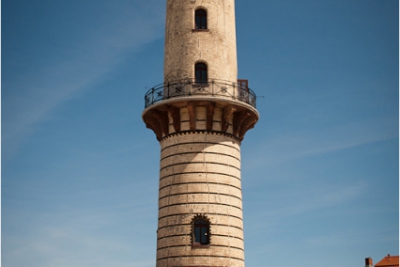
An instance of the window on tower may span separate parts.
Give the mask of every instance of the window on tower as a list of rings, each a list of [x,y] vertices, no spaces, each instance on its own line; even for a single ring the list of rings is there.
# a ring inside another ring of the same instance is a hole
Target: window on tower
[[[195,82],[198,83],[205,83],[208,81],[207,70],[207,65],[204,63],[196,63],[195,68]]]
[[[193,224],[193,246],[206,246],[210,244],[210,225],[207,219],[202,217],[199,217],[194,219]]]
[[[195,12],[195,28],[198,29],[207,29],[207,12],[203,9],[197,9]]]

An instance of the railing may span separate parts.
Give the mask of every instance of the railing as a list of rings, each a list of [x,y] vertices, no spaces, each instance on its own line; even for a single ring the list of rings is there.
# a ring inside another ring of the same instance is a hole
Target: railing
[[[256,94],[249,88],[240,84],[227,81],[211,79],[207,81],[197,82],[193,79],[186,79],[184,80],[178,80],[158,85],[150,89],[145,95],[145,108],[146,108],[155,103],[160,101],[177,97],[187,97],[210,96],[226,97],[227,98],[244,102],[256,108]]]

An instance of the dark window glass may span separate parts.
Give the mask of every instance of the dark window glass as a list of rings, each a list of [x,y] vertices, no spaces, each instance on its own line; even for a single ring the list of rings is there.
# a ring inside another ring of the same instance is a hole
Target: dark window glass
[[[207,74],[207,65],[203,63],[197,63],[195,66],[195,77],[196,83],[203,83],[207,82],[208,79]]]
[[[199,9],[195,11],[195,25],[196,29],[207,29],[207,12],[203,9]]]
[[[204,220],[200,219],[194,222],[194,240],[195,244],[206,245],[210,244],[209,243],[209,223]]]

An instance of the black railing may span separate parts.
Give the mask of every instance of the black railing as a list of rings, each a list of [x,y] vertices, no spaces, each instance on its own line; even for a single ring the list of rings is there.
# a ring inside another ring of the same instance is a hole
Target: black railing
[[[155,103],[160,101],[177,97],[214,96],[223,97],[244,102],[256,108],[256,94],[249,88],[240,84],[227,81],[210,79],[206,82],[196,82],[195,79],[186,79],[184,80],[178,80],[158,85],[150,89],[145,95],[145,108],[146,108]]]

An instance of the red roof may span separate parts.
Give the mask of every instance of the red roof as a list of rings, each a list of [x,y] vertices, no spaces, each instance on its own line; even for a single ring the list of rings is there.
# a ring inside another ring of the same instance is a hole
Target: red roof
[[[389,253],[388,255],[376,264],[375,263],[375,267],[384,266],[395,266],[399,267],[399,256],[391,256]]]

